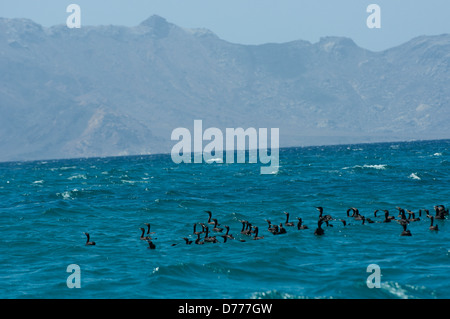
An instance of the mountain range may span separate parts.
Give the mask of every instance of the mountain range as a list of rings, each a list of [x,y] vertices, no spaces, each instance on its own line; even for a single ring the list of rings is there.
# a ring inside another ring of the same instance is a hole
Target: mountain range
[[[158,16],[152,16],[136,26],[83,26],[78,29],[60,25],[47,28],[27,19],[0,19],[0,161],[6,161],[169,153],[176,142],[171,140],[171,132],[178,127],[193,129],[193,120],[202,119],[204,128],[280,128],[280,147],[450,138],[450,34],[419,36],[401,45],[379,52],[370,51],[356,45],[350,38],[326,36],[316,43],[300,40],[284,43],[270,43],[259,45],[246,45],[226,42],[207,29],[189,29],[177,26]]]

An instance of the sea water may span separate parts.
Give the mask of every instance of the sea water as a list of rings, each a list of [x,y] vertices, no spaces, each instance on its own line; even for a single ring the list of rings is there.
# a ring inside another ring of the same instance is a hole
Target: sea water
[[[276,174],[262,175],[258,164],[227,164],[219,160],[201,164],[174,164],[169,155],[160,155],[0,163],[0,266],[0,298],[256,298],[450,298],[450,228],[448,219],[434,221],[440,231],[429,231],[430,220],[423,211],[427,209],[434,215],[434,205],[450,206],[450,140],[288,148],[279,150],[280,164]],[[236,239],[225,242],[209,225],[210,235],[216,235],[219,243],[186,244],[183,237],[196,240],[192,225],[209,221],[206,210],[210,210],[222,228],[227,224]],[[412,237],[399,236],[403,229],[398,222],[383,223],[384,213],[374,216],[374,210],[387,210],[398,219],[397,207],[423,213],[419,221],[408,224]],[[286,226],[287,234],[274,235],[267,230],[267,218],[274,224],[285,223],[285,212],[290,212],[290,221],[295,222],[299,216],[309,228],[304,230]],[[319,214],[318,206],[335,219],[322,226],[326,233],[322,236],[314,236]],[[260,241],[240,234],[243,219],[259,227]],[[380,270],[379,288],[367,285],[368,265],[377,265]],[[68,265],[77,265],[80,270],[78,280],[81,288],[70,288]],[[149,249],[148,243],[140,238],[145,223],[150,223],[155,249]],[[357,207],[361,215],[374,221],[364,223],[346,215],[349,207]],[[86,246],[86,231],[96,246]],[[348,222],[345,227],[339,218]]]

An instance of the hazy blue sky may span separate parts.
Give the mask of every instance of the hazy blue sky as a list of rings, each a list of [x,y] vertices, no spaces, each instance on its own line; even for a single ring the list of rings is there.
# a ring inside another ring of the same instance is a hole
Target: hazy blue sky
[[[209,29],[226,41],[245,44],[258,44],[270,42],[285,42],[299,39],[316,42],[323,36],[344,36],[352,38],[357,44],[365,48],[377,51],[398,45],[420,35],[430,35],[450,33],[450,0],[438,0],[419,1],[411,0],[297,0],[125,0],[70,0],[0,0],[0,17],[13,18],[28,18],[45,26],[64,24],[68,15],[65,8],[72,3],[80,5],[82,25],[106,25],[110,24],[134,26],[155,13],[182,27],[203,27]],[[381,29],[369,29],[365,23],[369,15],[366,11],[367,6],[373,3],[381,6]]]

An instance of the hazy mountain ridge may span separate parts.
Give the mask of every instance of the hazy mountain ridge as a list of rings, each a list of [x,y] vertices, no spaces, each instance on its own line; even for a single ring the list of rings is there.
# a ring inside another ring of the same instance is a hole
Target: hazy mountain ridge
[[[194,119],[202,119],[204,127],[280,127],[280,146],[415,139],[450,138],[449,122],[450,72],[450,35],[422,36],[384,52],[372,52],[359,47],[349,38],[327,37],[315,43],[300,40],[281,44],[239,45],[222,40],[209,30],[180,28],[157,16],[153,16],[134,27],[105,26],[70,29],[63,25],[45,28],[27,19],[0,19],[0,161],[13,160],[157,153],[170,151],[174,143],[169,137],[175,127],[192,128]]]

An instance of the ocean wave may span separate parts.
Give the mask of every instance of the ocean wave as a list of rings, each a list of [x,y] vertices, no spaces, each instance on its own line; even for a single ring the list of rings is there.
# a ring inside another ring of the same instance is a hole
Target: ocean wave
[[[386,292],[392,297],[402,299],[407,299],[416,298],[423,293],[428,296],[433,296],[435,295],[433,291],[430,292],[426,287],[407,284],[402,285],[397,282],[385,282],[381,284],[381,289]]]
[[[356,151],[362,151],[365,149],[361,148],[355,148],[347,147],[347,150]]]
[[[386,283],[382,283],[380,288],[386,291],[391,295],[392,295],[397,298],[404,299],[408,299],[409,296],[408,295],[406,290],[401,287],[399,283],[395,282],[388,282]]]
[[[418,173],[411,173],[408,177],[408,178],[416,180],[421,180],[421,178],[416,174]]]
[[[354,169],[363,168],[361,169],[367,168],[371,168],[379,170],[383,170],[386,169],[387,165],[388,164],[378,164],[372,165],[366,164],[364,165],[357,165],[350,167],[345,167],[342,169]]]
[[[137,181],[129,180],[123,180],[122,178],[121,183],[124,184],[129,184],[133,185],[137,183]]]
[[[77,169],[77,166],[66,166],[58,168],[60,170],[66,170]]]
[[[65,191],[61,193],[56,193],[56,197],[61,197],[65,200],[72,200],[76,198],[80,198],[93,197],[101,195],[111,195],[115,194],[110,190],[102,189],[88,189],[80,188],[82,189],[73,188],[75,189]]]
[[[75,198],[73,196],[75,191],[76,192],[79,190],[75,189],[71,191],[65,191],[62,193],[56,193],[56,196],[61,197],[65,200],[70,200]]]
[[[78,179],[82,179],[86,180],[87,178],[88,177],[84,174],[76,174],[78,175],[74,175],[68,178],[68,180]]]
[[[285,292],[281,292],[277,290],[269,290],[271,291],[261,292],[254,292],[250,297],[250,299],[297,299],[302,298],[302,297],[290,294]]]
[[[304,295],[298,295],[281,291],[277,290],[268,290],[270,291],[260,292],[255,292],[251,294],[250,299],[310,299],[313,297],[302,296]],[[315,299],[319,298],[320,299],[330,299],[333,297],[329,297],[324,296],[320,297],[314,297]]]

